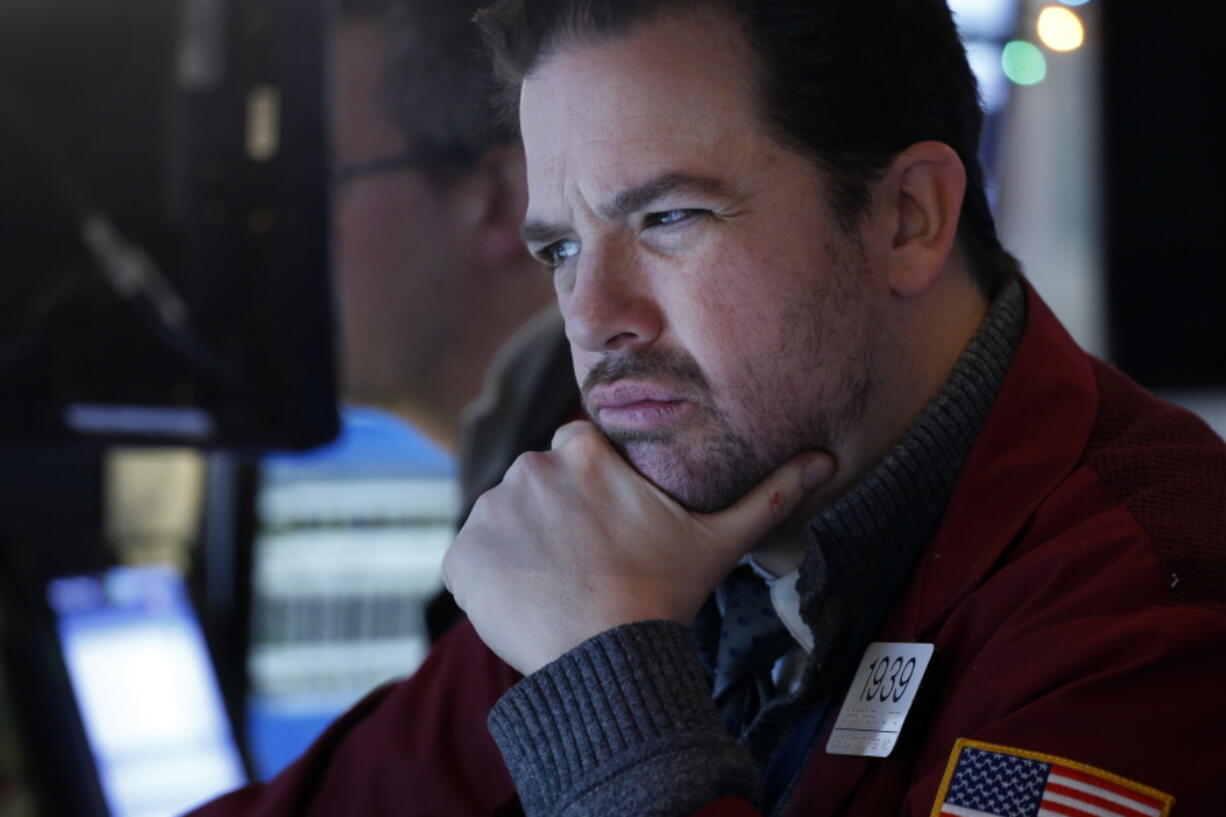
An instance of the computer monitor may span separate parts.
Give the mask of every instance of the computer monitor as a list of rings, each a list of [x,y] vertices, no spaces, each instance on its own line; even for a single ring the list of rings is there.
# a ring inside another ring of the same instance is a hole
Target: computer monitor
[[[459,492],[452,457],[399,418],[375,410],[352,407],[344,412],[342,433],[333,444],[302,454],[277,454],[264,459],[255,496],[251,583],[252,607],[245,728],[254,772],[269,778],[299,756],[329,723],[378,685],[413,672],[425,656],[430,645],[424,615],[426,604],[442,587],[441,560],[454,537]]]
[[[62,660],[92,762],[94,775],[109,817],[174,817],[200,802],[242,785],[248,779],[218,688],[205,643],[181,576],[166,567],[115,568],[104,573],[56,578],[47,583],[46,592]]]
[[[323,0],[5,0],[0,5],[0,388],[0,441],[129,440],[298,449],[325,441],[336,432],[328,248],[328,158],[323,111]]]

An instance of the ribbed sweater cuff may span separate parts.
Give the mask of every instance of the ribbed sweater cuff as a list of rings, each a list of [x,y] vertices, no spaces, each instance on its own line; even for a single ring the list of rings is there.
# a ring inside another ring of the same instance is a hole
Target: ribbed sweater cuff
[[[758,801],[760,782],[751,757],[725,730],[710,699],[710,687],[698,659],[690,628],[675,622],[655,621],[624,625],[594,637],[514,686],[493,708],[488,725],[512,775],[527,816],[536,817],[687,814],[704,803],[729,796]]]

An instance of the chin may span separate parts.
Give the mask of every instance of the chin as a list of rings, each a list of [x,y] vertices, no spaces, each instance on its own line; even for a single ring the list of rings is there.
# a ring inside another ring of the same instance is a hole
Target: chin
[[[638,440],[629,441],[613,438],[614,444],[630,464],[642,475],[687,510],[700,513],[713,513],[732,505],[773,471],[773,467],[758,460],[744,441],[733,438],[723,438],[694,445]]]

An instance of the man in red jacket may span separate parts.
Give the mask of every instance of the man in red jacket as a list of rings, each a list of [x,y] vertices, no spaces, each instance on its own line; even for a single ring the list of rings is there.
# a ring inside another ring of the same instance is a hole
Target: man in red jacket
[[[1197,420],[1156,400],[1073,344],[998,244],[976,158],[980,120],[974,83],[946,5],[938,0],[628,2],[503,0],[479,17],[519,104],[531,192],[524,241],[552,273],[590,421],[561,427],[550,452],[524,456],[477,505],[446,559],[445,578],[471,620],[441,643],[414,680],[372,694],[276,782],[214,803],[201,814],[813,815],[1150,815],[1211,813],[1218,807],[1213,771],[1226,768],[1220,688],[1226,675],[1226,446]]]

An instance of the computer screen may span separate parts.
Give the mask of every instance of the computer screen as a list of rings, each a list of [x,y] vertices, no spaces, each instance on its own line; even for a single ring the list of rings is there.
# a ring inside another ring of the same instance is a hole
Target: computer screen
[[[244,767],[230,728],[205,643],[180,575],[164,567],[116,568],[101,574],[57,578],[48,582],[46,596],[54,617],[61,652],[105,803],[111,817],[174,817],[192,806],[247,782]]]
[[[454,536],[459,491],[451,457],[399,418],[370,409],[352,407],[344,412],[342,435],[333,444],[304,454],[276,454],[264,460],[256,496],[251,588],[253,602],[246,731],[254,770],[260,777],[270,777],[300,755],[331,721],[380,684],[412,673],[430,648],[424,613],[427,602],[442,588],[441,561]]]
[[[0,375],[0,442],[93,439],[299,448],[323,442],[336,432],[328,267],[328,157],[323,109],[324,0],[5,0],[0,5]]]

